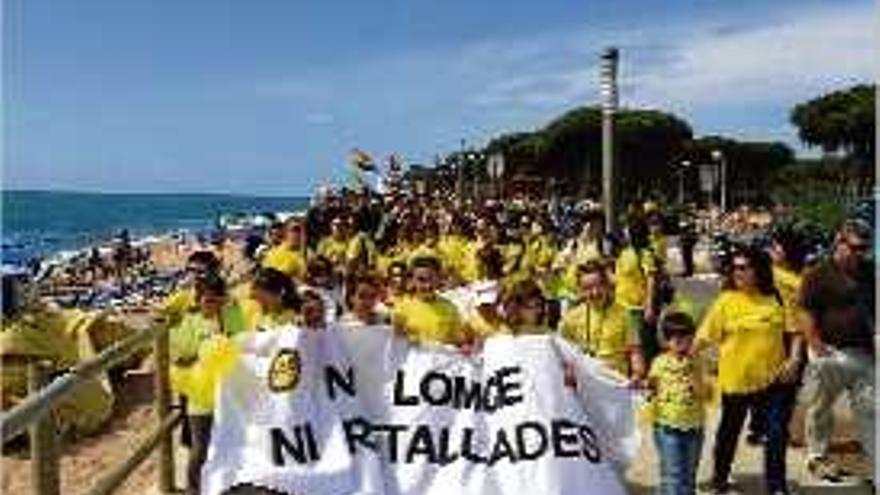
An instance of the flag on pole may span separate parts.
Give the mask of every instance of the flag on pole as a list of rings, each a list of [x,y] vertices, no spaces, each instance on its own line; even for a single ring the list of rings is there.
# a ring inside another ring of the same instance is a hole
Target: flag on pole
[[[350,163],[357,169],[364,172],[373,172],[376,170],[376,166],[372,157],[367,153],[355,147],[350,154]]]

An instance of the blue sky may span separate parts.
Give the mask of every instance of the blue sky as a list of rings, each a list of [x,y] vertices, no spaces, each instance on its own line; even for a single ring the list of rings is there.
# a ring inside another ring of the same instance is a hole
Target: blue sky
[[[597,102],[597,57],[605,45],[621,46],[622,104],[670,110],[689,120],[697,134],[719,133],[749,139],[779,139],[799,147],[794,130],[787,121],[790,106],[827,90],[876,79],[876,10],[870,0],[713,0],[551,0],[524,2],[497,0],[316,1],[302,0],[135,0],[8,0],[3,3],[4,100],[5,124],[3,187],[138,192],[224,192],[250,194],[304,194],[321,182],[344,178],[347,152],[356,146],[381,156],[393,151],[412,161],[429,161],[435,154],[456,149],[461,138],[478,145],[505,131],[534,129],[570,107]]]

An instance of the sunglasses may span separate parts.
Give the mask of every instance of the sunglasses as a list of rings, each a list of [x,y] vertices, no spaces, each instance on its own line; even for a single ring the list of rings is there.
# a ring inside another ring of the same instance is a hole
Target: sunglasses
[[[746,271],[752,268],[749,264],[741,263],[736,263],[732,265],[733,272],[734,271]]]
[[[856,253],[864,253],[869,249],[869,245],[866,243],[855,242],[855,243],[849,241],[845,241],[845,243],[850,250]]]

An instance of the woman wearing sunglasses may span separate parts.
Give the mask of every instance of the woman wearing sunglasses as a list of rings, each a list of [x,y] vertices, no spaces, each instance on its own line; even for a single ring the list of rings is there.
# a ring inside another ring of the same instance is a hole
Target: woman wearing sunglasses
[[[733,489],[729,477],[739,437],[749,410],[764,412],[766,425],[765,460],[765,478],[768,494],[788,493],[786,481],[786,453],[791,404],[786,398],[786,392],[798,366],[794,360],[786,357],[784,334],[786,330],[785,309],[774,283],[770,258],[763,250],[751,247],[741,247],[733,254],[731,266],[720,295],[713,304],[699,329],[696,339],[698,346],[715,345],[718,349],[718,387],[721,393],[721,420],[715,436],[712,487],[714,493],[726,493]]]

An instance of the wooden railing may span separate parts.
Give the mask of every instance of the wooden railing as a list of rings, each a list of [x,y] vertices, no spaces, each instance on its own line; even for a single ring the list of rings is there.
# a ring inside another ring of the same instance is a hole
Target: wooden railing
[[[57,495],[61,493],[59,472],[60,464],[58,443],[50,412],[54,404],[76,390],[78,386],[104,372],[136,351],[152,342],[155,363],[154,390],[156,425],[127,458],[97,482],[87,495],[105,495],[113,493],[142,462],[158,447],[158,487],[160,493],[171,493],[174,488],[174,467],[172,431],[181,421],[180,411],[171,412],[169,382],[169,352],[168,333],[165,325],[157,323],[139,331],[113,345],[91,359],[82,362],[62,375],[50,381],[51,363],[35,359],[27,360],[29,394],[26,399],[0,417],[0,429],[3,443],[28,429],[33,493],[37,495]]]

